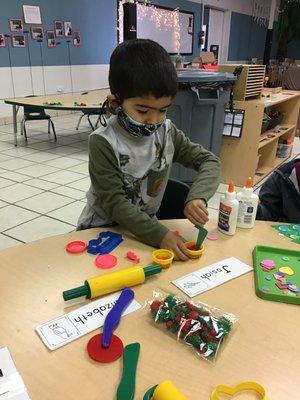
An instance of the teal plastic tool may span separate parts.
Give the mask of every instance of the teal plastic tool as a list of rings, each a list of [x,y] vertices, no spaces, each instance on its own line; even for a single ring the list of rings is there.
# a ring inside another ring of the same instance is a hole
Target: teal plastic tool
[[[133,400],[135,393],[135,384],[137,364],[139,356],[140,350],[140,343],[133,343],[125,346],[123,354],[123,371],[120,383],[117,390],[117,395],[116,400]]]
[[[195,250],[200,250],[201,247],[203,242],[205,239],[208,233],[208,232],[205,228],[201,226],[195,225],[195,226],[198,230],[198,235],[195,247]]]

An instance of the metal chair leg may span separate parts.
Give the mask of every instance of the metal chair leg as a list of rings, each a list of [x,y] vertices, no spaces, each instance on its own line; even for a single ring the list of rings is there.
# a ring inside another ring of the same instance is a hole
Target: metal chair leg
[[[106,118],[105,114],[100,114],[96,122],[95,129],[97,129],[99,124],[99,123],[103,126],[107,126]]]
[[[25,138],[26,143],[27,141],[27,137],[26,126],[25,125],[26,121],[24,120],[23,126],[23,130]]]
[[[50,118],[48,121],[48,133],[50,136]]]
[[[49,121],[51,124],[54,136],[55,141],[57,141],[57,138],[54,126],[53,121],[50,119]]]
[[[21,127],[21,135],[23,135],[23,131],[24,129],[23,124],[24,126],[25,119],[23,118],[20,125]]]
[[[99,115],[96,122],[95,127],[95,129],[97,129],[100,122],[101,116],[102,115]]]
[[[90,117],[91,116],[87,115],[88,121],[91,127],[92,131],[96,130],[95,129],[90,119]]]
[[[76,127],[76,130],[78,130],[82,119],[84,115],[83,113],[80,117]]]

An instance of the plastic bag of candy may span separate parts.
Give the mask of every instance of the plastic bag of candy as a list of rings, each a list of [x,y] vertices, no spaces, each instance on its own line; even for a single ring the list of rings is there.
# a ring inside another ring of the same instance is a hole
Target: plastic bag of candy
[[[154,291],[153,298],[149,303],[151,315],[154,322],[165,327],[166,330],[177,336],[177,339],[184,342],[194,348],[197,352],[199,356],[214,363],[225,339],[231,334],[233,327],[237,320],[233,314],[227,313],[222,313],[220,309],[198,302],[183,299],[178,296],[171,294],[162,294]]]

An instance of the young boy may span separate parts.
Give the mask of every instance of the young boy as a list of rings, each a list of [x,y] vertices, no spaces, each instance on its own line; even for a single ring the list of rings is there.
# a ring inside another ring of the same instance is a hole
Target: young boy
[[[177,260],[187,260],[183,238],[171,231],[154,217],[160,206],[173,161],[198,171],[198,176],[191,188],[187,198],[184,213],[192,224],[204,225],[208,221],[207,202],[215,192],[219,184],[220,166],[219,159],[200,145],[193,143],[166,118],[166,113],[177,91],[177,75],[168,53],[158,44],[150,40],[137,39],[124,42],[115,49],[110,60],[109,83],[112,95],[108,97],[110,107],[116,115],[109,119],[105,128],[101,127],[91,134],[89,140],[89,167],[91,186],[87,194],[87,204],[78,220],[78,230],[117,223],[135,235],[143,242],[154,247],[167,248],[173,251]]]
[[[258,207],[257,215],[256,219],[279,222],[296,223],[300,223],[300,157],[284,164],[277,169],[272,174],[262,186],[259,193],[260,203]]]

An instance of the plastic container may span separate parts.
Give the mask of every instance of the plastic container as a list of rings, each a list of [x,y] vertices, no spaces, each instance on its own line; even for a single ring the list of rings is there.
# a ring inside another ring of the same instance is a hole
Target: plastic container
[[[259,152],[257,155],[257,160],[255,172],[258,170],[259,166],[260,158],[261,158],[261,154]]]
[[[277,149],[276,157],[277,156],[279,158],[286,158],[290,157],[293,145],[294,144],[283,144],[279,143]]]
[[[249,177],[246,182],[241,192],[237,194],[237,199],[239,203],[239,206],[237,222],[237,227],[244,228],[253,228],[255,222],[259,198],[253,191],[253,181],[251,177]]]
[[[175,254],[171,251],[167,249],[157,249],[159,250],[154,250],[152,253],[152,255],[154,263],[161,265],[162,268],[169,268],[173,261],[174,255]]]
[[[236,197],[235,187],[234,186],[234,182],[230,181],[228,189],[225,194],[221,197],[219,210],[218,227],[219,231],[228,235],[234,235],[236,230],[237,224],[237,220],[239,207],[239,203]]]
[[[185,245],[187,249],[186,251],[189,258],[196,259],[200,257],[205,250],[205,247],[202,245],[199,250],[195,250],[196,242],[190,241],[191,242],[186,242]]]
[[[235,75],[224,72],[195,71],[191,70],[178,72],[179,89],[172,104],[168,110],[167,116],[175,124],[178,129],[181,129],[188,138],[195,143],[199,143],[209,150],[218,155],[220,151],[222,135],[225,117],[225,105],[229,102],[231,89],[236,79]],[[171,177],[186,182],[193,182],[197,173],[178,164],[174,164],[171,173]]]

